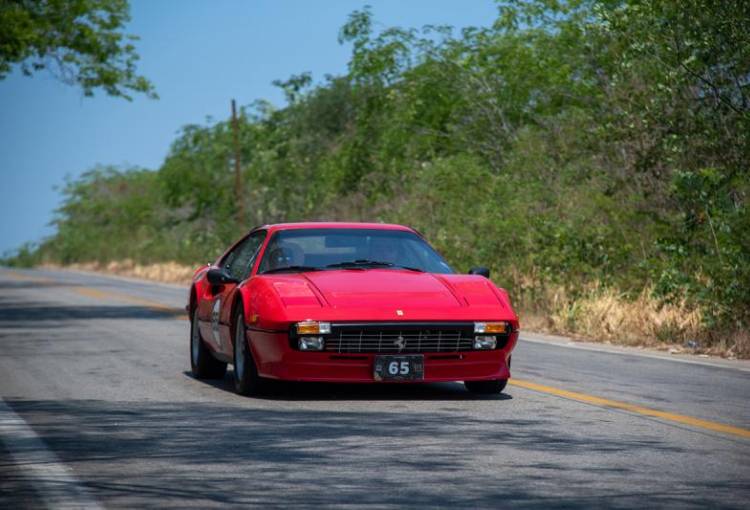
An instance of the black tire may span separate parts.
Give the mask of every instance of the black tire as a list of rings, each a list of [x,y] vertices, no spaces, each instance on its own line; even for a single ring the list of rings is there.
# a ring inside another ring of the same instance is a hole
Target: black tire
[[[234,362],[234,377],[235,389],[238,394],[247,396],[256,395],[262,392],[265,386],[265,380],[258,375],[258,371],[245,335],[245,325],[243,311],[239,310],[235,320],[233,340]]]
[[[507,384],[507,379],[502,379],[498,380],[478,381],[465,381],[464,383],[467,390],[476,394],[498,394],[503,391]]]
[[[219,379],[223,378],[226,372],[227,364],[216,359],[213,356],[203,340],[198,325],[197,308],[193,312],[191,319],[190,340],[190,356],[192,373],[195,378],[200,379]]]

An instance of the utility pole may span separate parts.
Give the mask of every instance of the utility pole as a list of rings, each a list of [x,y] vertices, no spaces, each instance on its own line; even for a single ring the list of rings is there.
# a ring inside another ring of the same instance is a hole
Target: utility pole
[[[241,175],[240,149],[239,142],[239,129],[236,111],[236,103],[234,99],[231,100],[232,123],[234,150],[235,182],[236,203],[237,211],[237,221],[241,228],[244,221],[244,210],[243,195]]]

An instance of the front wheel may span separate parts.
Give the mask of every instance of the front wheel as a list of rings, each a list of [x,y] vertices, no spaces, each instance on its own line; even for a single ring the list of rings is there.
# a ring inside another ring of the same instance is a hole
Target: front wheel
[[[464,383],[467,390],[473,393],[480,394],[498,394],[503,391],[507,384],[507,379],[499,379],[501,380],[477,381],[465,381]]]
[[[197,306],[191,318],[190,347],[191,368],[193,376],[198,379],[220,379],[224,377],[226,370],[227,364],[214,358],[209,349],[201,338],[198,322]]]
[[[236,319],[235,332],[233,339],[234,347],[234,379],[236,392],[242,395],[253,395],[257,394],[261,391],[264,381],[259,375],[246,338],[245,331],[245,325],[243,312],[239,311]]]

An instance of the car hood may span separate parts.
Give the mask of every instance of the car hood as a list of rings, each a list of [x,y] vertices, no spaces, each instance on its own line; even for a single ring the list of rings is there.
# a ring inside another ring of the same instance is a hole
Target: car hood
[[[397,269],[369,269],[364,270],[326,271],[306,273],[305,277],[320,293],[328,305],[334,308],[349,307],[381,308],[385,307],[396,309],[407,307],[412,308],[454,308],[461,305],[460,299],[443,281],[431,274]]]
[[[517,320],[504,290],[496,288],[489,279],[474,275],[448,275],[425,273],[396,269],[369,269],[365,270],[338,270],[276,275],[264,275],[254,283],[255,289],[252,293],[253,306],[262,320],[267,321],[268,327],[309,318],[334,321],[455,321],[478,320]],[[269,292],[275,297],[271,301]],[[273,306],[273,300],[279,305]]]

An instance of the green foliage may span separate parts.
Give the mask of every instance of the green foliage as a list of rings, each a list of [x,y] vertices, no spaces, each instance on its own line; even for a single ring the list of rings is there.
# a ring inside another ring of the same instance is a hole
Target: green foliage
[[[38,265],[41,261],[41,253],[37,244],[28,241],[16,249],[5,253],[0,259],[0,265],[14,267],[29,268]]]
[[[278,110],[261,101],[242,110],[239,125],[246,218],[237,225],[233,173],[232,134],[228,122],[184,127],[159,171],[96,169],[67,184],[56,222],[58,233],[22,258],[45,257],[64,261],[123,258],[206,262],[253,224],[310,219],[391,221],[409,224],[424,232],[461,272],[476,264],[490,265],[497,281],[514,293],[544,294],[539,288],[562,288],[570,296],[583,295],[593,286],[606,286],[634,297],[653,286],[662,301],[686,302],[704,311],[707,335],[750,326],[750,211],[748,207],[750,144],[750,3],[739,1],[540,1],[500,3],[496,22],[490,28],[467,28],[458,33],[448,27],[377,29],[369,8],[352,14],[338,36],[353,48],[348,74],[315,83],[308,72],[275,83],[285,91],[289,104]]]
[[[152,97],[156,97],[153,85],[145,78],[136,73],[137,56],[133,42],[138,38],[123,34],[122,29],[129,20],[128,0],[1,0],[0,5],[0,79],[4,79],[16,64],[26,76],[46,68],[63,82],[80,86],[86,96],[92,96],[95,89],[100,88],[110,95],[131,99],[128,91],[144,93]]]
[[[700,303],[706,312],[710,326],[715,327],[734,322],[743,325],[750,323],[750,235],[750,209],[747,205],[747,198],[750,188],[748,181],[735,177],[728,177],[715,168],[704,168],[694,172],[685,170],[674,175],[672,193],[679,200],[680,210],[677,227],[671,235],[661,240],[661,248],[669,256],[658,275],[659,291],[666,297],[678,296],[687,293]]]
[[[57,234],[39,247],[43,257],[63,263],[82,261],[105,261],[122,258],[131,258],[141,262],[161,253],[155,245],[160,241],[159,234],[153,227],[158,214],[156,207],[159,202],[155,186],[156,174],[142,169],[131,169],[120,171],[112,167],[98,167],[85,173],[76,180],[68,180],[62,191],[63,204],[58,210],[53,223],[57,228]]]

